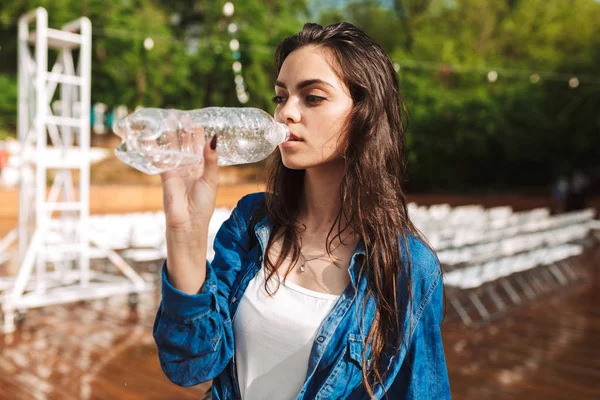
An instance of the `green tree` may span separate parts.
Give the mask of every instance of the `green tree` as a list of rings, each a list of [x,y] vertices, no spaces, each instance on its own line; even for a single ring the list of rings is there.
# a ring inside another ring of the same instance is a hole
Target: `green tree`
[[[321,13],[321,21],[325,23],[346,19],[356,24],[377,40],[400,66],[401,89],[409,107],[408,126],[409,170],[413,188],[457,189],[462,188],[546,184],[559,172],[576,166],[591,167],[598,164],[594,151],[600,144],[600,92],[600,79],[597,74],[600,22],[600,4],[592,0],[548,1],[500,0],[410,1],[397,0],[387,5],[377,1],[347,2],[344,8],[332,8]],[[573,89],[567,84],[571,73],[580,75],[580,86]],[[487,74],[493,68],[499,68],[497,82],[488,83]],[[541,82],[531,81],[534,72],[542,76]]]
[[[90,18],[93,27],[92,102],[102,102],[110,106],[125,104],[131,108],[139,105],[190,109],[214,105],[225,106],[241,106],[236,94],[232,64],[235,60],[241,62],[249,99],[248,105],[272,110],[273,56],[276,44],[285,36],[297,32],[301,27],[307,11],[306,2],[302,0],[283,2],[256,0],[237,3],[233,16],[227,18],[222,11],[225,1],[191,0],[164,1],[142,0],[114,1],[100,0],[64,0],[60,1],[0,0],[0,28],[3,34],[1,43],[0,73],[16,75],[16,38],[18,18],[25,12],[41,5],[48,10],[50,27],[57,27],[68,21],[84,16]],[[240,51],[232,52],[229,47],[230,40],[235,38],[240,42]],[[146,39],[152,39],[153,47],[149,50],[143,45]],[[236,32],[228,32],[228,25],[234,23],[238,28]],[[2,108],[2,114],[12,113],[14,109]],[[6,84],[11,85],[16,81],[12,80]]]
[[[51,26],[56,26],[85,14],[93,23],[93,102],[100,101],[112,106],[118,104],[170,107],[189,109],[210,106],[254,106],[273,112],[273,55],[279,40],[298,31],[310,16],[324,24],[344,20],[355,23],[380,43],[398,65],[401,88],[409,108],[408,128],[409,169],[413,187],[446,189],[546,184],[558,173],[574,166],[591,167],[599,165],[594,150],[600,147],[600,80],[597,67],[600,61],[600,3],[594,0],[496,0],[374,0],[356,1],[328,0],[293,0],[282,2],[263,0],[236,2],[233,16],[223,15],[224,0],[126,0],[115,2],[104,0],[14,0],[0,0],[0,117],[1,128],[14,130],[16,112],[16,23],[22,13],[39,5],[48,8]],[[236,92],[234,61],[240,61],[248,104],[240,104]],[[487,73],[497,68],[498,81],[488,82]],[[146,38],[151,38],[155,46],[148,51],[143,45]],[[239,40],[239,50],[230,50],[231,39]]]

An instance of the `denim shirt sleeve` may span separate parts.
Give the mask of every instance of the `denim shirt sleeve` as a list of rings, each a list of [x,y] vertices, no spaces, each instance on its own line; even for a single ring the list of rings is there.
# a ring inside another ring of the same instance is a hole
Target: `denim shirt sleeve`
[[[428,283],[431,292],[429,300],[422,310],[418,323],[415,328],[404,360],[397,375],[392,384],[389,392],[394,394],[395,399],[417,400],[442,399],[451,399],[450,389],[440,327],[442,321],[443,307],[443,286],[442,275],[439,271]]]
[[[168,279],[168,270],[166,262],[162,273],[162,300],[154,324],[153,334],[157,347],[161,367],[166,376],[174,383],[183,386],[190,386],[213,379],[224,370],[234,354],[232,322],[230,314],[229,299],[231,288],[245,260],[249,245],[245,211],[248,207],[249,196],[245,196],[238,204],[227,221],[223,223],[214,240],[215,257],[211,263],[207,261],[206,268],[206,279],[202,290],[197,294],[191,295],[181,292],[171,285]]]

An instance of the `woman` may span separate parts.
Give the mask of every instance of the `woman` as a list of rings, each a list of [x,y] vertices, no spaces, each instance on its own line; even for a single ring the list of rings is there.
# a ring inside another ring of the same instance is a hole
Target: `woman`
[[[347,22],[328,26],[306,24],[300,33],[283,41],[276,51],[275,118],[289,127],[293,139],[279,146],[271,158],[267,192],[244,196],[215,237],[213,263],[206,262],[208,223],[214,209],[218,184],[215,137],[204,148],[204,171],[178,171],[162,174],[167,231],[168,255],[163,274],[163,299],[153,328],[162,368],[172,381],[184,387],[213,379],[213,397],[217,399],[403,399],[447,399],[450,393],[440,330],[443,296],[441,269],[434,254],[421,240],[409,219],[401,182],[404,177],[403,132],[397,76],[388,57],[372,39]]]

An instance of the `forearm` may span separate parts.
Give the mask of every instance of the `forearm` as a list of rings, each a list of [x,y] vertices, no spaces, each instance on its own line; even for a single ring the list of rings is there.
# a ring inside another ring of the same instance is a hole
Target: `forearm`
[[[193,231],[183,231],[167,230],[166,234],[167,250],[167,262],[169,282],[177,289],[188,294],[197,294],[202,288],[206,278],[206,260],[208,236],[208,222]]]

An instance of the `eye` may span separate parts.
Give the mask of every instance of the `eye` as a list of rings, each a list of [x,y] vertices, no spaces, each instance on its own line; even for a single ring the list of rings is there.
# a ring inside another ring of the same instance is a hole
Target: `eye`
[[[307,102],[314,105],[321,103],[325,98],[320,96],[314,95],[307,95],[306,98]]]
[[[284,102],[285,100],[286,99],[282,96],[274,96],[272,99],[272,100],[275,104],[279,104]]]

